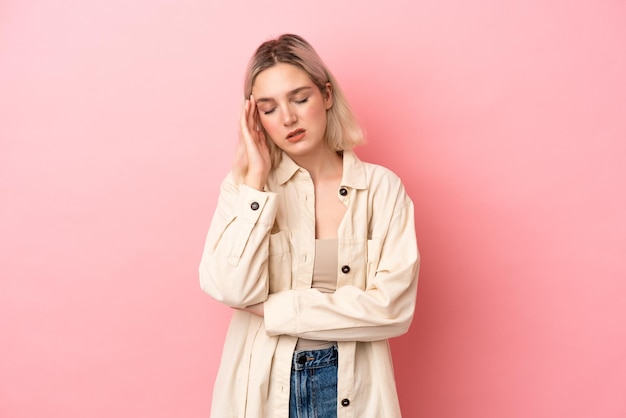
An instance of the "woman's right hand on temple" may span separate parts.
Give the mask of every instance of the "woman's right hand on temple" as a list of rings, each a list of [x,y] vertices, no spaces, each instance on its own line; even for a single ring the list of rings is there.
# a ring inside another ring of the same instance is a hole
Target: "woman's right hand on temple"
[[[271,162],[269,149],[267,145],[265,135],[260,125],[256,103],[253,96],[245,101],[240,120],[240,148],[236,159],[235,166],[243,176],[243,183],[258,190],[263,190],[271,167]]]

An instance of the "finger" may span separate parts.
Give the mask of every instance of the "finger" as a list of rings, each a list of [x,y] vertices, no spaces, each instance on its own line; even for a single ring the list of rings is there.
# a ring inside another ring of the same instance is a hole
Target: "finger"
[[[246,99],[245,118],[245,127],[250,135],[251,139],[258,140],[256,133],[260,130],[260,126],[258,118],[258,110],[254,99],[251,94],[250,99]],[[244,122],[242,119],[242,127]]]
[[[250,94],[249,104],[250,102],[250,108],[248,114],[248,125],[250,132],[256,132],[258,129],[258,125],[256,120],[257,118],[257,111],[258,111],[254,97]]]
[[[241,115],[240,124],[240,135],[242,144],[246,154],[246,162],[249,163],[258,159],[259,147],[263,141],[260,141],[256,131],[254,129],[254,124],[251,125],[250,121],[255,119],[251,118],[253,106],[253,103],[247,99]]]
[[[251,104],[247,98],[241,113],[240,122],[240,132],[243,140],[248,140],[252,139],[249,124],[249,116]]]
[[[243,126],[247,121],[250,104],[250,103],[249,99],[245,99],[244,103],[242,107],[241,115],[240,120],[240,125]]]
[[[239,119],[240,127],[243,125],[243,121],[246,119],[248,103],[248,102],[247,98],[243,103],[240,115],[240,121]]]

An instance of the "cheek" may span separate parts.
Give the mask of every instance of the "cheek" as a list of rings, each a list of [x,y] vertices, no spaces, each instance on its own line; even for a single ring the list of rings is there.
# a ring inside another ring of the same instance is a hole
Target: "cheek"
[[[327,110],[326,109],[323,101],[321,97],[320,97],[318,101],[316,101],[314,105],[307,107],[306,111],[308,117],[317,119],[326,117]]]
[[[260,122],[262,126],[270,137],[275,137],[280,127],[280,124],[273,120],[275,118],[268,118],[264,119],[261,119]]]
[[[267,130],[271,129],[272,124],[271,119],[263,116],[259,116],[258,120],[261,125],[261,126]]]
[[[316,107],[308,109],[307,110],[303,117],[310,121],[320,125],[326,125],[327,118],[327,114],[326,110],[322,107]]]

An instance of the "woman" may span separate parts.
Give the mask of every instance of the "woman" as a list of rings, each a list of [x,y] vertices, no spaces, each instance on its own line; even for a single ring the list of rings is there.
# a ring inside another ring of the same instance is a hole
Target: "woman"
[[[360,161],[351,149],[364,140],[339,86],[311,46],[301,37],[287,34],[261,44],[250,61],[244,88],[245,102],[240,121],[240,148],[233,170],[223,181],[217,207],[209,230],[199,270],[202,289],[217,300],[235,309],[226,339],[213,396],[212,417],[264,417],[273,418],[328,417],[391,418],[400,416],[388,339],[406,333],[414,313],[419,257],[415,238],[413,205],[398,177],[385,168]]]

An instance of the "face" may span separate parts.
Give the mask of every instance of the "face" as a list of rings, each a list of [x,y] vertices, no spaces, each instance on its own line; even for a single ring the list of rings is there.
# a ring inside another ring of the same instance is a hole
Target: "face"
[[[332,97],[330,84],[326,85],[326,89],[323,94],[306,73],[294,65],[279,63],[257,74],[252,90],[252,94],[256,100],[260,122],[274,143],[289,155],[293,157],[311,155],[324,150],[326,146],[324,140],[327,119],[326,112],[332,105]]]

